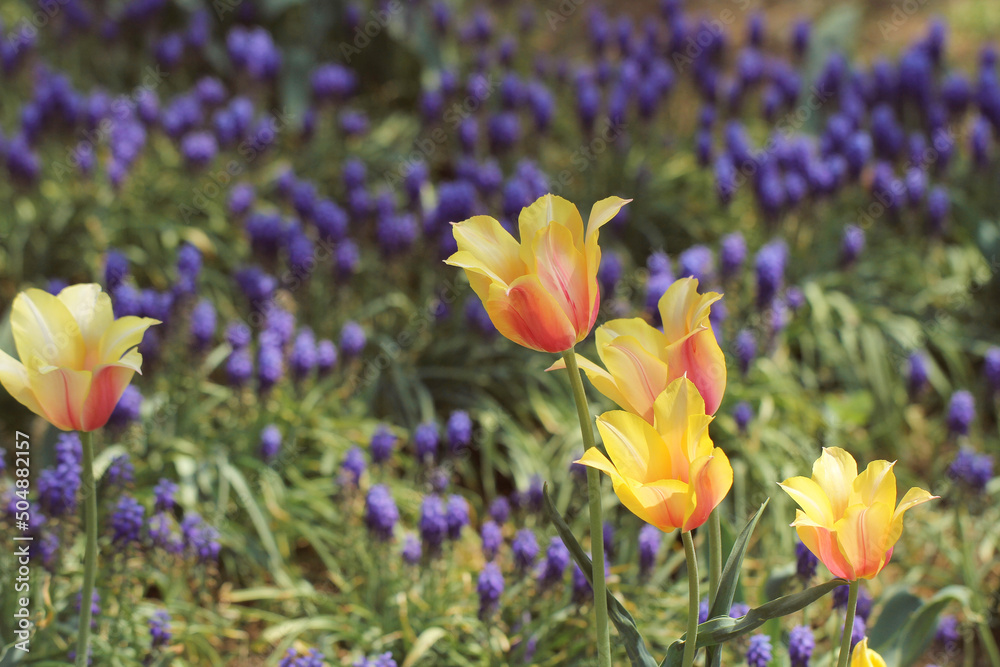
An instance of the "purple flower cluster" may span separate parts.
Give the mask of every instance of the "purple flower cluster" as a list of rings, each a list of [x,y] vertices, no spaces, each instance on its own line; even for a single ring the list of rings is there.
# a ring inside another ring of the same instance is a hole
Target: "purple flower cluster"
[[[994,475],[994,457],[988,454],[980,454],[967,447],[962,447],[948,468],[948,476],[962,486],[974,492],[981,493]]]
[[[477,584],[477,591],[480,601],[479,618],[486,618],[497,606],[504,589],[504,579],[501,570],[495,563],[487,562],[480,573]]]
[[[394,500],[388,488],[380,483],[371,487],[368,492],[365,505],[365,522],[373,536],[382,541],[387,541],[391,539],[394,528],[399,519],[399,514]]]
[[[56,453],[56,465],[52,468],[43,469],[37,478],[38,496],[40,507],[48,516],[55,518],[75,512],[78,500],[77,496],[81,485],[81,473],[82,447],[77,433],[66,433],[59,436],[55,447]]]
[[[758,634],[750,637],[746,655],[746,659],[748,667],[765,667],[772,660],[772,648],[769,635]]]
[[[353,667],[397,667],[397,663],[393,658],[391,652],[386,652],[367,658],[363,657],[353,663]],[[321,656],[318,662],[302,663],[297,663],[286,666],[280,664],[279,667],[322,667]]]
[[[278,667],[324,667],[326,663],[324,662],[325,656],[316,649],[309,649],[305,654],[290,648],[278,663]]]
[[[792,667],[808,667],[815,648],[815,641],[813,633],[809,626],[804,625],[797,626],[790,631],[788,652]]]

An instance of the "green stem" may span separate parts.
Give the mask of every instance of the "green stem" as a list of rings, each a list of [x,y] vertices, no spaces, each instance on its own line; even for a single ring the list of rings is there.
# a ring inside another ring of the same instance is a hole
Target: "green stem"
[[[593,586],[597,627],[598,667],[611,667],[610,642],[605,575],[603,525],[600,473],[595,469],[588,467],[587,472],[593,572]],[[585,450],[595,447],[593,424],[580,372],[575,357],[575,352],[572,348],[563,353],[577,409]]]
[[[699,613],[700,601],[698,565],[692,536],[690,530],[681,533],[687,563],[689,590],[688,613],[688,628],[684,643],[682,666],[689,667],[693,665],[697,649],[697,637],[699,621]]]
[[[92,599],[96,575],[97,545],[97,515],[96,488],[93,471],[93,437],[91,432],[79,432],[82,445],[82,481],[84,492],[84,511],[86,538],[83,587],[81,593],[81,610],[75,661],[76,667],[84,667],[88,664],[89,652],[89,641],[92,613]]]
[[[718,506],[710,514],[708,522],[709,529],[708,534],[709,556],[709,601],[710,607],[714,605],[720,583],[722,567],[722,544],[721,525]]]
[[[965,583],[973,592],[974,602],[979,619],[975,624],[985,651],[989,658],[992,667],[1000,667],[1000,651],[994,638],[987,618],[986,605],[982,602],[977,591],[981,590],[980,583],[977,579],[975,563],[972,551],[972,543],[967,536],[965,513],[960,504],[956,509],[956,525],[959,542],[962,546],[962,562],[963,576]]]
[[[851,641],[860,585],[860,580],[854,580],[849,583],[849,596],[847,604],[845,623],[841,643],[838,663],[838,667],[847,667],[850,658],[851,648]]]
[[[496,495],[496,488],[495,477],[496,473],[493,461],[493,455],[495,432],[493,428],[491,419],[488,432],[486,434],[481,447],[481,474],[485,499],[487,503],[492,502]]]

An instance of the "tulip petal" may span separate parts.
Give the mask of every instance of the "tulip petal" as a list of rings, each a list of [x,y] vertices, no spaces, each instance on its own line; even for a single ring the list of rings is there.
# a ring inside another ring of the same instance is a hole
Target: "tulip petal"
[[[593,468],[606,473],[614,480],[621,481],[623,478],[613,463],[596,447],[592,447],[585,451],[582,457],[575,462],[575,463]]]
[[[667,454],[667,448],[654,428],[644,420],[636,415],[623,411],[612,411],[602,414],[597,420],[597,425],[609,457],[623,477],[642,483],[648,483],[675,477],[672,470],[670,458]]]
[[[915,506],[939,498],[924,490],[917,487],[912,487],[907,492],[893,513],[892,520],[887,543],[889,547],[893,547],[898,540],[902,532],[903,526],[903,520],[905,512]]]
[[[796,532],[803,543],[831,572],[835,576],[850,580],[856,579],[852,565],[844,556],[837,544],[837,538],[835,533],[826,527],[818,526],[809,519],[800,509],[796,511],[796,519],[791,525],[796,528]]]
[[[695,461],[691,466],[690,481],[691,490],[682,531],[687,531],[701,526],[708,518],[713,509],[722,501],[732,487],[733,479],[733,471],[728,458],[721,448],[714,448],[711,456],[703,457]]]
[[[623,207],[632,201],[632,199],[625,199],[615,196],[611,196],[597,202],[592,207],[588,221],[586,233],[588,241],[592,236],[597,234],[598,230],[616,216]]]
[[[829,500],[823,490],[814,480],[798,475],[778,484],[801,508],[808,517],[819,525],[831,528],[835,521]]]
[[[98,365],[112,364],[121,361],[129,350],[139,345],[146,330],[151,326],[161,323],[157,320],[145,317],[127,316],[115,320],[106,330],[100,340],[98,347]]]
[[[842,517],[847,507],[854,481],[857,476],[857,464],[853,457],[846,451],[840,448],[833,447],[823,449],[821,456],[814,464],[812,477],[823,490],[829,499],[834,517]]]
[[[512,341],[534,350],[548,352],[562,352],[574,346],[576,341],[576,331],[553,297],[544,289],[535,275],[526,275],[517,279],[505,290],[497,284],[491,285],[488,299],[484,303],[487,312],[500,333]]]
[[[595,339],[599,352],[605,346],[611,343],[617,338],[623,336],[629,336],[636,339],[645,350],[652,354],[657,354],[667,346],[668,342],[664,334],[641,318],[623,318],[608,321],[596,330]]]
[[[577,463],[602,471],[608,474],[612,482],[615,493],[626,508],[642,520],[656,526],[662,530],[673,530],[679,523],[670,523],[670,508],[662,506],[663,502],[668,499],[670,494],[678,493],[682,502],[685,485],[665,487],[658,490],[622,476],[614,464],[595,447],[588,449]],[[683,503],[678,510],[674,513],[683,518]]]
[[[86,352],[79,325],[67,306],[55,296],[38,289],[29,289],[15,296],[11,314],[11,327],[20,360],[30,371],[46,365],[78,369],[83,367]]]
[[[44,412],[36,399],[30,386],[27,369],[18,361],[4,352],[0,350],[0,383],[11,395],[17,401],[39,416],[45,417]]]
[[[677,343],[689,336],[703,326],[709,326],[709,316],[712,304],[721,299],[722,295],[716,292],[698,293],[698,280],[690,277],[677,280],[666,290],[659,300],[658,307],[663,325],[664,334],[671,344]]]
[[[600,350],[603,361],[611,376],[616,379],[618,387],[628,402],[627,408],[652,424],[654,418],[653,405],[657,397],[668,384],[668,366],[654,354],[646,350],[639,340],[630,336],[619,336]]]
[[[868,637],[864,637],[854,648],[851,655],[850,667],[886,667],[886,663],[882,656],[874,650],[868,647]]]
[[[89,395],[84,405],[82,430],[91,431],[104,426],[121,397],[125,389],[130,382],[135,372],[133,368],[115,364],[95,367]]]
[[[577,332],[589,332],[591,325],[592,303],[589,297],[587,268],[582,253],[574,246],[571,231],[561,225],[553,224],[544,228],[537,233],[533,243],[536,262],[536,273],[542,285],[557,301],[561,309],[569,318]]]
[[[70,285],[59,292],[57,299],[63,303],[72,315],[79,326],[84,345],[88,351],[97,349],[100,339],[104,332],[114,321],[112,303],[109,295],[102,291],[101,285],[94,283]]]
[[[835,524],[837,540],[841,553],[853,566],[855,578],[870,578],[875,576],[885,564],[885,555],[889,546],[887,542],[892,514],[892,507],[883,503],[876,503],[870,506],[859,504],[848,507],[843,518]]]
[[[36,399],[44,412],[45,418],[58,428],[64,430],[83,430],[83,408],[91,387],[92,371],[46,366],[36,371],[28,370],[29,381]]]
[[[859,503],[869,505],[880,502],[890,507],[894,507],[896,500],[896,485],[895,476],[892,471],[894,464],[884,460],[877,460],[871,462],[863,473],[858,475],[853,482],[850,504]]]
[[[678,480],[669,479],[631,487],[630,489],[643,513],[632,511],[649,523],[654,525],[666,532],[681,527],[684,522],[685,513],[688,503],[688,485]],[[623,504],[630,508],[628,503],[623,499]],[[620,492],[618,497],[623,498]]]
[[[704,399],[707,414],[715,414],[721,404],[727,382],[727,371],[725,357],[711,329],[704,329],[676,344],[669,346],[666,350],[667,364],[670,370],[670,381],[686,375],[698,389]]]
[[[626,411],[634,412],[632,407],[618,387],[613,377],[604,369],[577,353],[576,360],[579,367],[587,376],[592,385],[601,393]],[[545,371],[561,370],[566,368],[565,360],[560,358]]]
[[[698,280],[691,278],[685,278],[674,282],[660,299],[659,308],[664,328],[664,336],[669,342],[665,350],[666,361],[670,369],[670,380],[687,375],[694,383],[705,400],[707,414],[714,414],[721,403],[727,381],[727,369],[724,355],[712,331],[709,316],[712,304],[721,299],[722,295],[714,292],[697,294]]]
[[[528,272],[534,272],[536,267],[536,251],[534,245],[538,232],[553,223],[569,230],[575,248],[583,249],[583,223],[577,207],[566,199],[550,194],[546,194],[527,207],[523,208],[519,216],[520,256]]]
[[[453,225],[453,233],[459,249],[445,263],[483,273],[506,285],[525,273],[525,267],[519,256],[520,246],[513,236],[494,219],[488,216],[477,216]]]
[[[653,407],[655,429],[667,445],[672,463],[672,469],[678,472],[679,477],[686,482],[690,464],[696,457],[703,433],[711,419],[705,416],[705,404],[695,385],[686,378],[679,378],[671,383],[656,399]],[[701,416],[701,420],[691,418]]]

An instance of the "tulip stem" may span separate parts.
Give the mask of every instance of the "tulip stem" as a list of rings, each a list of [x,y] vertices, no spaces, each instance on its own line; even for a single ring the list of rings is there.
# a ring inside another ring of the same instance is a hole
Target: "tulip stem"
[[[93,439],[92,432],[79,432],[82,448],[82,479],[84,494],[84,515],[86,535],[83,587],[81,592],[80,611],[80,619],[75,660],[76,667],[84,667],[88,665],[89,653],[89,643],[92,613],[92,601],[96,575],[97,545],[97,513],[96,490],[93,471]]]
[[[849,582],[849,596],[847,604],[845,623],[842,635],[839,658],[838,663],[838,667],[847,667],[850,658],[851,648],[851,642],[858,598],[860,585],[860,580],[856,579],[853,581]]]
[[[600,472],[588,466],[587,471],[593,573],[592,573],[597,633],[598,667],[611,667],[610,642],[606,592],[602,505]],[[595,447],[593,424],[580,372],[575,356],[575,352],[572,348],[563,353],[578,414],[585,450]]]
[[[721,525],[718,506],[712,510],[708,520],[709,568],[709,600],[710,608],[714,604],[720,585],[722,566],[722,544]]]
[[[687,564],[688,581],[689,585],[688,618],[688,628],[684,643],[682,667],[689,667],[693,665],[697,649],[697,636],[698,632],[700,599],[698,563],[691,531],[686,531],[681,533]]]

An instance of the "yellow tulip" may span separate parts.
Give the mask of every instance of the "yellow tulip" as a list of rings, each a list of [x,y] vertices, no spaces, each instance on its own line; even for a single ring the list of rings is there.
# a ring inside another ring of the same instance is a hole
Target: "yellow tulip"
[[[598,418],[597,424],[610,460],[596,448],[588,449],[578,463],[601,470],[610,476],[615,492],[623,504],[641,519],[666,532],[679,528],[684,532],[701,526],[732,487],[733,472],[726,454],[714,445],[708,434],[708,426],[712,419],[705,411],[705,403],[695,385],[685,377],[671,383],[657,398],[654,404],[654,421],[652,425],[637,415],[623,411],[610,411]]]
[[[493,323],[505,337],[532,350],[563,353],[588,335],[596,319],[600,303],[597,274],[601,256],[597,231],[615,216],[628,201],[614,196],[597,202],[592,209],[585,236],[582,219],[575,205],[549,193],[523,209],[519,217],[520,244],[493,217],[477,216],[452,226],[459,250],[446,260],[447,264],[464,268],[473,289],[482,301]]]
[[[866,636],[857,644],[853,650],[850,667],[886,667],[886,663],[880,654],[868,647],[868,639]]]
[[[893,548],[902,533],[904,513],[911,508],[937,497],[918,487],[910,488],[896,507],[896,480],[892,469],[895,464],[884,460],[873,461],[863,473],[858,474],[856,460],[846,451],[839,448],[824,448],[821,457],[814,463],[812,479],[800,476],[785,480],[780,485],[800,506],[793,524],[801,541],[837,576],[851,581],[875,577],[890,560]]]
[[[695,384],[704,399],[708,414],[714,414],[720,405],[726,386],[727,374],[724,356],[711,328],[709,317],[712,304],[722,298],[721,294],[713,292],[698,294],[698,280],[685,277],[673,283],[660,299],[659,308],[663,324],[662,332],[639,318],[613,320],[598,328],[595,335],[598,354],[607,370],[579,355],[577,361],[596,389],[626,410],[653,422],[653,404],[661,392],[677,378],[686,376]],[[564,368],[566,363],[560,359],[549,370]]]
[[[79,284],[64,288],[57,297],[38,289],[29,289],[17,295],[12,306],[11,323],[13,335],[20,362],[0,350],[0,382],[15,399],[62,430],[92,431],[104,425],[135,372],[140,372],[142,358],[136,349],[148,327],[160,323],[155,319],[130,316],[114,320],[110,298],[97,284]]]

